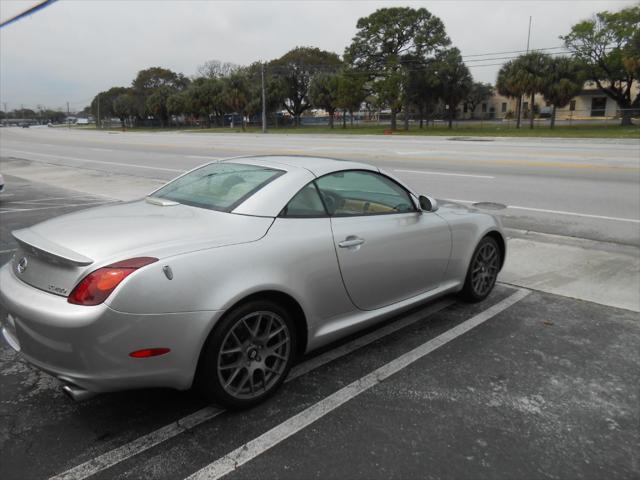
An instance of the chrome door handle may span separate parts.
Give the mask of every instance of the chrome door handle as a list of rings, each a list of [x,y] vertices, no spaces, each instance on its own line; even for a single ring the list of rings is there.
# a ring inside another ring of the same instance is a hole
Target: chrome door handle
[[[348,236],[346,239],[338,243],[338,246],[342,248],[346,248],[353,247],[361,245],[365,242],[365,240],[356,236]]]

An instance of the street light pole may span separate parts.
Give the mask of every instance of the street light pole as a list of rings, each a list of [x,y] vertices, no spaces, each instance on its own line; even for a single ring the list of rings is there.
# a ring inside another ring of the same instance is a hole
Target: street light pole
[[[262,102],[262,133],[267,133],[266,114],[266,96],[264,78],[264,61],[261,64],[261,80]]]

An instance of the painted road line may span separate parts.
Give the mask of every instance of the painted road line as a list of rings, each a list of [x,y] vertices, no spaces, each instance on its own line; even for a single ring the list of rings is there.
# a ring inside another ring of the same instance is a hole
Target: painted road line
[[[89,148],[94,151],[107,152],[114,152],[112,151],[114,150],[105,148],[91,147],[93,148]]]
[[[158,171],[183,172],[186,170],[160,167],[143,165],[123,163],[118,162],[104,161],[74,157],[47,154],[36,152],[23,151],[19,150],[7,149],[2,152],[12,152],[24,155],[33,155],[56,159],[68,160],[72,161],[81,162],[101,164],[107,165],[127,167],[145,169]],[[28,160],[37,161],[30,158]]]
[[[0,254],[11,253],[11,252],[15,252],[17,249],[13,248],[15,249],[0,250]]]
[[[529,294],[528,290],[520,289],[512,295],[464,322],[395,359],[334,393],[254,439],[248,442],[189,476],[186,480],[211,480],[218,479],[234,471],[241,466],[305,428],[339,407],[425,356],[497,315],[524,298]]]
[[[188,158],[196,159],[213,160],[211,161],[219,160],[226,157],[217,157],[209,156],[191,155],[187,155]]]
[[[77,204],[61,204],[50,206],[30,208],[1,208],[0,213],[20,213],[25,212],[42,210],[49,209],[61,209],[71,207],[94,206],[103,205],[118,202],[117,199],[116,201],[98,202],[92,202]]]
[[[440,172],[420,170],[414,170],[394,169],[393,171],[397,172],[408,173],[412,173],[430,175],[454,176],[461,177],[466,177],[488,179],[495,179],[494,176],[483,175],[467,174],[463,174],[447,172]]]
[[[101,455],[51,478],[50,480],[81,480],[107,469],[149,449],[221,414],[224,410],[213,407],[206,407],[189,415]],[[454,299],[444,298],[397,321],[389,324],[364,336],[357,338],[323,354],[311,358],[293,368],[285,382],[289,382],[307,373],[388,335],[426,318],[456,303]]]
[[[511,205],[506,205],[506,209],[512,209],[536,212],[557,214],[564,215],[607,220],[640,224],[640,220],[620,217],[615,217],[599,215],[565,211],[527,207]],[[472,204],[479,203],[481,202],[467,200],[455,199],[446,199],[445,200],[459,203]]]

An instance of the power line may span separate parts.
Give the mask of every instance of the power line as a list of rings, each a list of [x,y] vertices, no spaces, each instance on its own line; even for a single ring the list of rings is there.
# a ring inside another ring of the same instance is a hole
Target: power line
[[[512,51],[508,51],[488,53],[466,55],[462,55],[462,58],[466,58],[486,56],[496,55],[511,54],[522,53],[526,53],[528,50],[514,50]],[[565,46],[558,46],[556,47],[538,48],[532,50],[536,51],[544,51],[561,49],[565,49]]]
[[[49,6],[58,0],[42,0],[41,2],[19,13],[0,23],[0,28],[7,26],[12,23],[16,22],[21,19],[28,16],[33,14],[39,10],[43,9]]]

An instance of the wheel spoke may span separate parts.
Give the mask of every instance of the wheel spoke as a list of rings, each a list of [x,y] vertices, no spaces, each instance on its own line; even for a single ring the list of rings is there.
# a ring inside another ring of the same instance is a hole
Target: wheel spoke
[[[269,340],[271,339],[283,331],[284,331],[285,327],[283,326],[279,327],[281,328],[275,329],[277,330],[269,334],[268,339]]]
[[[237,377],[238,373],[242,371],[243,369],[241,366],[239,369],[238,367],[234,373],[230,376],[226,383],[225,387],[229,387],[235,379]]]
[[[240,347],[236,347],[228,349],[224,350],[221,350],[221,354],[224,355],[232,354],[234,353],[238,353],[242,352],[242,348]]]

